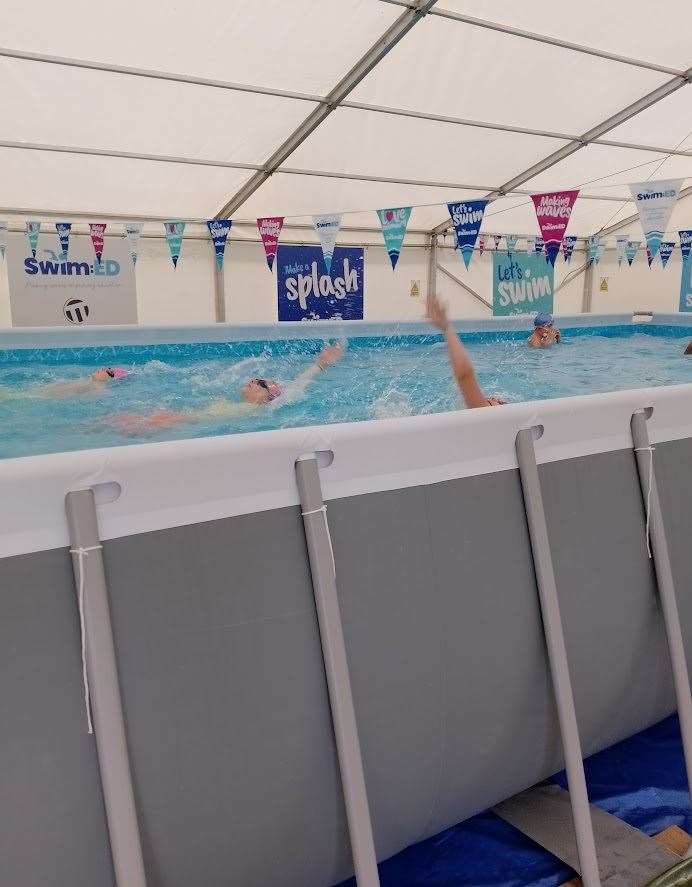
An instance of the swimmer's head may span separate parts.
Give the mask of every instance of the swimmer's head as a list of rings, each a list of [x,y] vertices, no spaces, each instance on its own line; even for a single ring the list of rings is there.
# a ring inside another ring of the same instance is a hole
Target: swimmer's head
[[[279,382],[272,380],[268,380],[261,378],[251,378],[241,389],[241,395],[246,402],[256,405],[267,404],[279,396],[282,392],[282,388]]]
[[[534,319],[534,328],[545,327],[552,327],[554,322],[551,314],[547,313],[538,313]]]
[[[91,377],[93,381],[102,382],[113,380],[120,380],[124,378],[128,375],[127,371],[121,367],[104,367],[106,368],[101,368],[92,373]]]

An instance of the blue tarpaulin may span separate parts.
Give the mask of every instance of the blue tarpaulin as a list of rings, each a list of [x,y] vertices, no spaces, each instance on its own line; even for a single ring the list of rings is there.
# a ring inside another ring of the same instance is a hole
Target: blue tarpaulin
[[[483,813],[405,850],[380,865],[381,887],[558,887],[572,876],[570,869],[512,827],[491,813]],[[692,831],[692,816],[677,716],[672,716],[643,732],[587,759],[585,765],[590,801],[648,834],[655,834],[671,825],[678,825],[686,831]],[[554,776],[553,781],[566,788],[565,772]],[[355,881],[349,880],[340,887],[355,887]]]

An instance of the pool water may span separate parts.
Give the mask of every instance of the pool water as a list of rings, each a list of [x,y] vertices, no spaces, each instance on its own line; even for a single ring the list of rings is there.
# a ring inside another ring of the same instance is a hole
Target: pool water
[[[111,422],[120,413],[149,413],[157,409],[182,411],[200,408],[221,397],[238,400],[240,386],[253,375],[288,381],[309,365],[324,343],[317,339],[282,341],[37,350],[0,351],[0,457],[4,458],[156,440],[166,440],[438,412],[462,408],[440,335],[352,339],[342,362],[322,373],[299,401],[288,403],[277,402],[240,418],[205,420],[204,424],[185,425],[143,436],[127,435]],[[477,333],[463,336],[484,391],[515,402],[642,387],[692,382],[692,357],[682,357],[691,329],[642,325],[565,330],[561,344],[545,351],[527,348],[525,333]],[[99,394],[55,400],[28,395],[36,386],[61,380],[82,378],[103,365],[121,365],[129,371],[128,379],[110,384]]]

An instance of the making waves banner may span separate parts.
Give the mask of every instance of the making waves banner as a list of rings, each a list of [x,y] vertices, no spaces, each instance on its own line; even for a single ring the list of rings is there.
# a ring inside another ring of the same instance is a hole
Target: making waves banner
[[[259,233],[264,247],[267,264],[270,271],[272,271],[277,252],[278,244],[281,232],[284,222],[284,217],[263,217],[256,220]]]
[[[473,254],[473,250],[476,243],[488,200],[475,200],[447,204],[449,213],[453,224],[456,237],[457,247],[461,253],[466,267],[468,270]]]
[[[402,207],[398,208],[382,209],[377,210],[385,243],[393,270],[395,269],[400,253],[412,209],[411,207]]]
[[[543,254],[510,253],[493,251],[493,316],[500,316],[541,312],[552,313],[554,292],[554,266],[548,262]]]
[[[675,203],[683,183],[683,179],[676,179],[641,183],[629,185],[638,211],[647,246],[652,259],[656,257]]]
[[[532,196],[538,223],[545,246],[546,257],[550,264],[554,265],[569,222],[572,209],[578,195],[579,190],[572,190],[537,194]]]
[[[104,247],[104,236],[107,225],[104,223],[89,223],[90,237],[97,263],[101,263]]]
[[[327,319],[362,320],[364,307],[364,249],[360,247],[338,247],[334,249],[329,269],[326,274],[322,251],[319,246],[305,246],[279,245],[277,253],[277,293],[279,321],[307,321]]]

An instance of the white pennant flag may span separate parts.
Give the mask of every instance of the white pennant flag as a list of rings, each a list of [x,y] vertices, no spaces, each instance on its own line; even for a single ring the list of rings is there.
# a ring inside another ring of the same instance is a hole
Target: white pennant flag
[[[675,203],[683,183],[683,179],[663,180],[633,184],[629,186],[638,211],[641,223],[652,260],[658,252],[660,244],[663,238]]]
[[[0,221],[0,255],[4,261],[5,258],[7,245],[7,237],[8,223],[5,221]]]
[[[125,234],[131,254],[133,265],[136,265],[138,254],[138,243],[142,228],[142,223],[127,223],[125,226]]]
[[[319,237],[322,249],[324,260],[328,275],[330,272],[331,264],[342,217],[341,214],[329,214],[313,216],[313,225]]]

